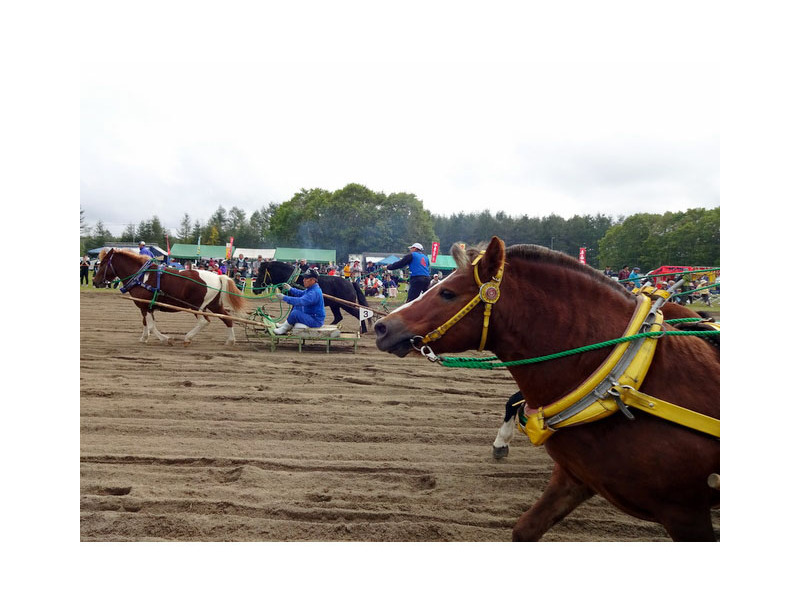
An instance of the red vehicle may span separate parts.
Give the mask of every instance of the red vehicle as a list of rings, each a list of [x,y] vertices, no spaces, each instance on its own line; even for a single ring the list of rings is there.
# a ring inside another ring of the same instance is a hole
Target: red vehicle
[[[709,267],[677,266],[662,266],[646,273],[644,280],[651,280],[656,286],[664,284],[669,280],[677,280],[685,272],[690,272],[686,280],[699,280],[705,276],[708,280],[709,284],[715,282],[719,275],[719,271]],[[694,272],[694,271],[708,270],[708,272]]]

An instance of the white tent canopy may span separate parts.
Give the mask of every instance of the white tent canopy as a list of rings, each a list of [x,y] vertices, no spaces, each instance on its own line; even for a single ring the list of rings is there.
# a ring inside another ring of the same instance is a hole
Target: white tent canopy
[[[255,260],[260,255],[266,260],[272,260],[275,255],[276,249],[264,249],[242,248],[236,247],[232,257],[234,259],[238,259],[240,253],[248,260]]]

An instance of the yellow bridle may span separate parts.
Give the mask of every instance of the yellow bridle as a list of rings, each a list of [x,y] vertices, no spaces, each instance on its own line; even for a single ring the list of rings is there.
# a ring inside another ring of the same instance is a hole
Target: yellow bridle
[[[490,317],[493,306],[500,298],[500,285],[503,277],[505,258],[505,249],[503,248],[503,253],[497,274],[487,283],[481,282],[478,270],[478,264],[486,252],[482,250],[472,263],[475,281],[479,289],[477,294],[467,304],[445,323],[426,334],[420,341],[421,348],[414,347],[430,358],[431,354],[425,351],[425,347],[429,350],[428,344],[439,339],[454,325],[471,311],[477,305],[482,301],[485,305],[483,326],[478,351],[482,351],[485,347]]]

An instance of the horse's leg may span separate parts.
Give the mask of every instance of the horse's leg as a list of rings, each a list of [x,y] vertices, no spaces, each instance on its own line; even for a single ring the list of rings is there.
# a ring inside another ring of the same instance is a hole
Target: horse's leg
[[[142,307],[137,305],[140,310],[142,315],[142,319],[143,331],[139,341],[143,343],[147,343],[148,342],[151,329],[149,324],[147,320],[148,313],[146,307]]]
[[[565,517],[580,504],[593,496],[594,492],[586,485],[572,478],[560,465],[556,462],[549,482],[541,496],[533,506],[520,517],[512,531],[512,540],[517,541],[537,541],[554,525]]]
[[[162,343],[165,342],[169,343],[169,337],[161,333],[157,328],[155,322],[154,316],[152,312],[148,312],[146,315],[146,318],[148,333],[151,332],[155,334]]]
[[[330,324],[335,325],[342,321],[343,319],[340,308],[339,304],[334,303],[329,306],[332,312],[334,319]]]
[[[706,508],[693,509],[684,507],[667,509],[660,514],[659,521],[664,527],[673,541],[694,542],[705,542],[716,541],[716,535],[713,528],[710,511]]]
[[[509,445],[513,437],[515,429],[515,422],[512,416],[512,419],[503,422],[497,433],[495,440],[493,443],[492,448],[493,458],[498,459],[505,458],[509,453]]]
[[[192,338],[198,333],[210,322],[208,318],[203,316],[198,316],[196,326],[185,335],[184,340],[184,346],[191,344]]]
[[[516,393],[509,397],[506,403],[505,410],[504,421],[499,430],[493,445],[493,456],[496,460],[508,456],[510,442],[513,437],[515,430],[515,422],[514,417],[519,408],[518,404],[525,398],[519,390]]]
[[[224,345],[228,346],[229,345],[234,345],[236,340],[233,325],[233,321],[224,319],[221,319],[226,326],[227,327],[228,335]]]

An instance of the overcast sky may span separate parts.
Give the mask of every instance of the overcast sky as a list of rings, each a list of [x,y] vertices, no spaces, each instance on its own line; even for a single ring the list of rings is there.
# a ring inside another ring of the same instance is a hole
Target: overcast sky
[[[588,214],[627,215],[638,212],[660,212],[719,206],[719,84],[717,67],[700,63],[591,63],[459,62],[305,63],[161,63],[85,65],[81,74],[81,152],[80,201],[88,225],[100,220],[116,235],[127,225],[158,216],[165,227],[176,228],[185,212],[204,223],[217,207],[239,207],[249,214],[271,202],[284,202],[303,188],[337,189],[354,182],[376,191],[415,193],[432,214],[489,211],[531,216]]]

